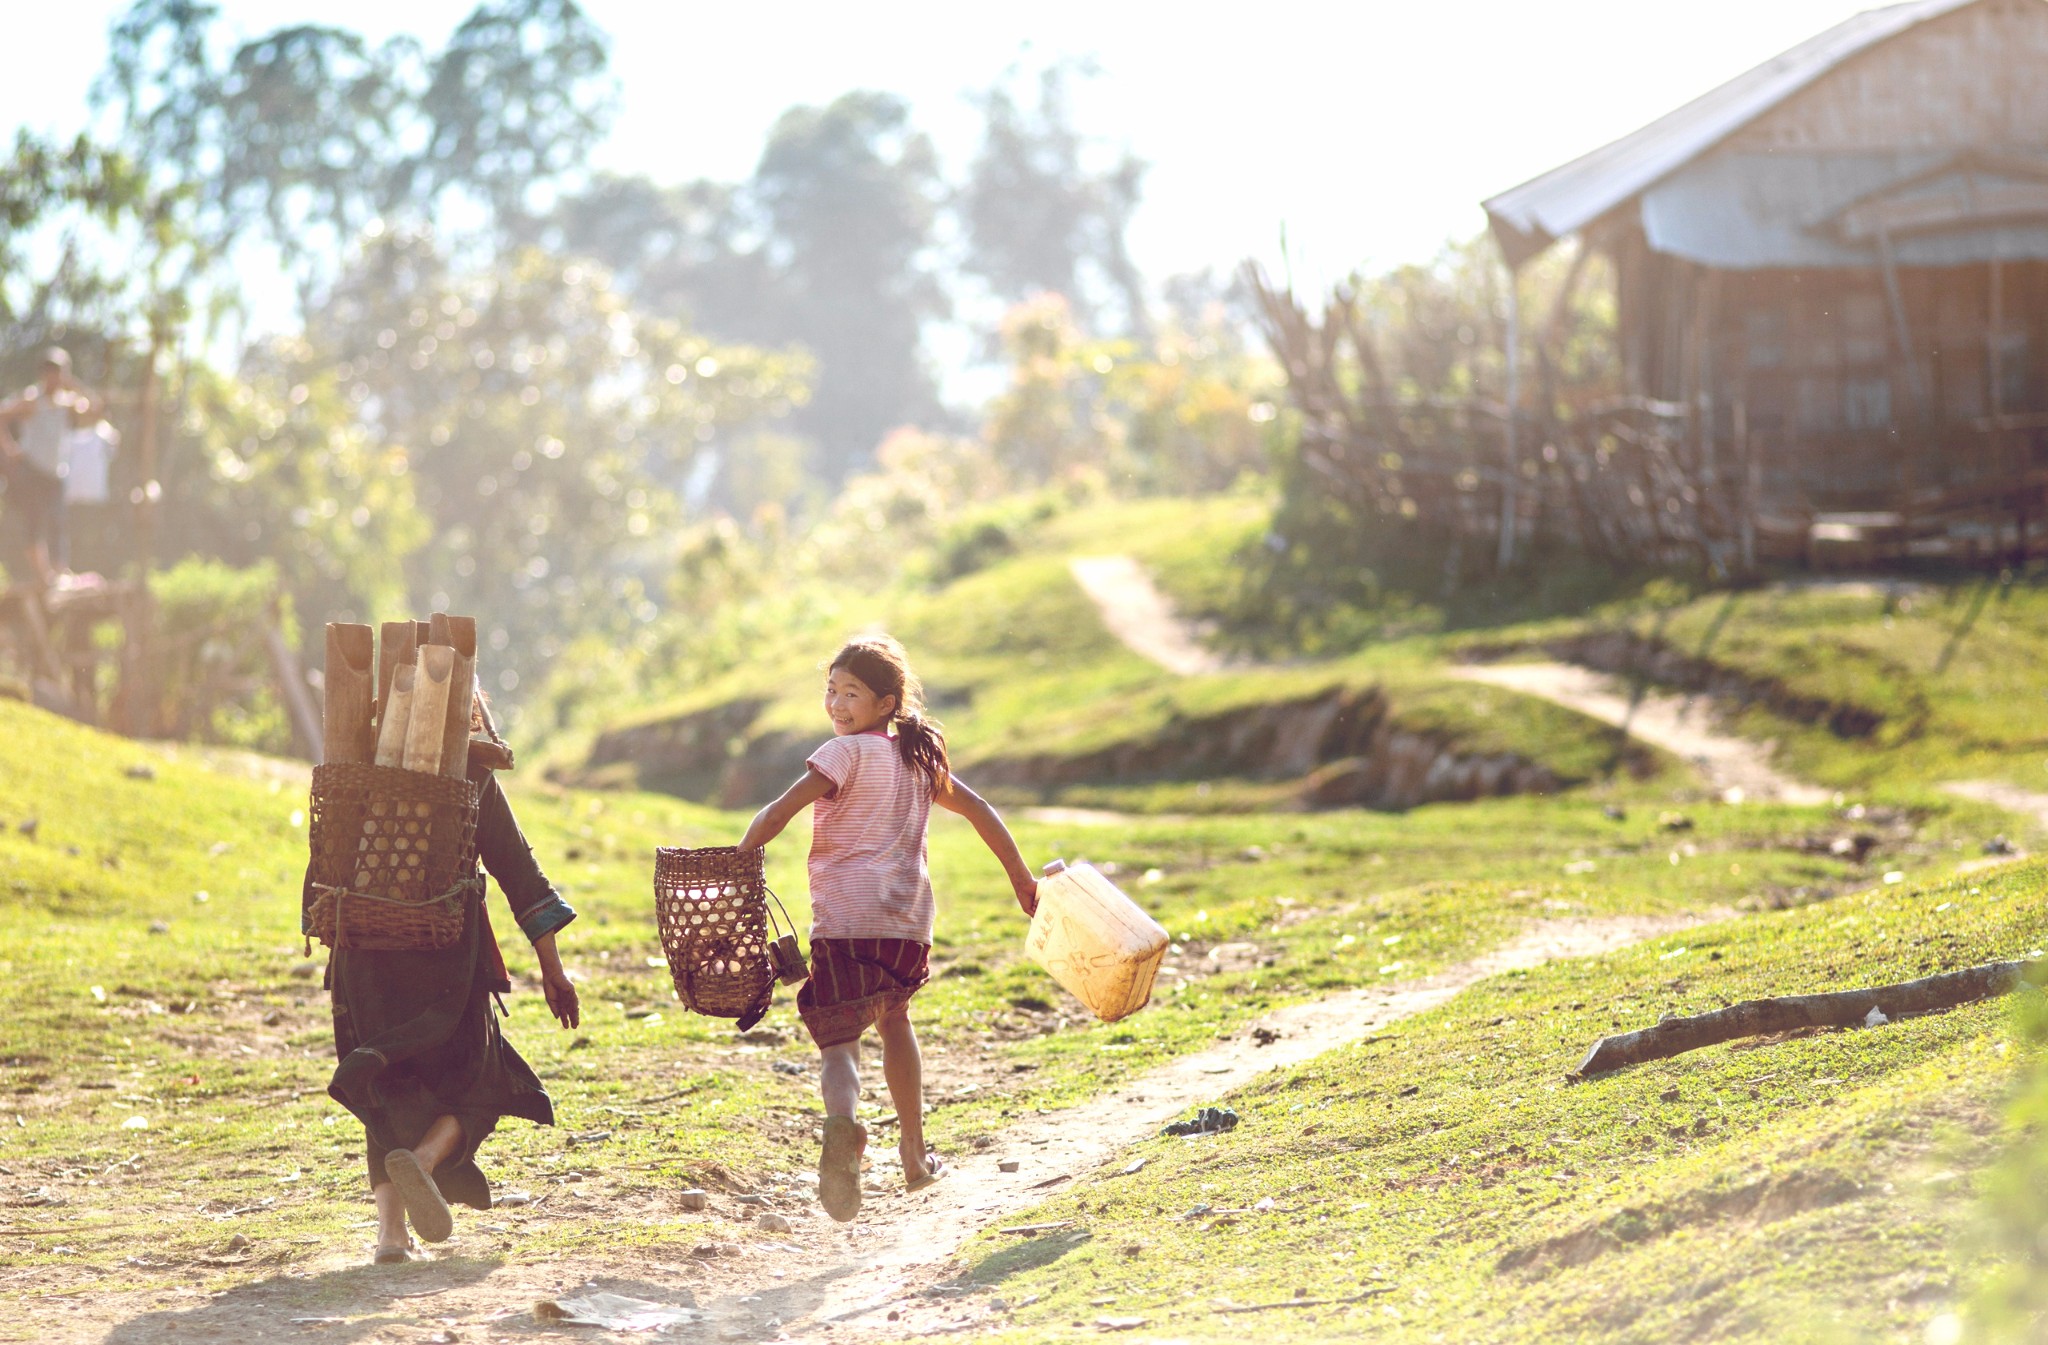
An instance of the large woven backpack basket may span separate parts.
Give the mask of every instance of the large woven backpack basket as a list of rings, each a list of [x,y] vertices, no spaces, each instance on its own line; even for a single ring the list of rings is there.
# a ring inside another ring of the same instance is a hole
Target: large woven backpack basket
[[[657,926],[678,998],[691,1010],[711,1017],[736,1018],[742,1031],[760,1020],[770,1005],[778,976],[788,982],[803,979],[793,936],[771,939],[769,902],[775,899],[764,878],[762,851],[740,852],[736,847],[658,848],[654,881]],[[794,969],[786,961],[795,956]]]
[[[309,934],[329,947],[380,950],[428,950],[448,947],[461,938],[469,904],[481,894],[476,867],[477,789],[469,780],[361,763],[331,763],[314,769],[311,796],[309,895],[304,924]]]

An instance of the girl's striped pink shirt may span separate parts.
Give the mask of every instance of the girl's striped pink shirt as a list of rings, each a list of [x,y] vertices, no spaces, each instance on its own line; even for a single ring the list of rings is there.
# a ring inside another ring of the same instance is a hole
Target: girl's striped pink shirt
[[[808,865],[813,913],[812,938],[897,938],[930,944],[935,908],[928,870],[926,836],[931,802],[929,781],[902,760],[895,739],[879,731],[836,737],[821,746],[806,762],[834,787],[813,805],[813,835]]]

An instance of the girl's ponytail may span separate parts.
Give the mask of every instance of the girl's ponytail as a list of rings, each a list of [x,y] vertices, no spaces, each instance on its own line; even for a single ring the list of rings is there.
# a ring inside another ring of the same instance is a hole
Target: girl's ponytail
[[[925,716],[919,706],[898,712],[896,723],[898,751],[906,766],[925,775],[932,793],[937,794],[946,784],[950,775],[950,765],[945,734],[941,723]]]
[[[931,792],[935,795],[950,780],[950,765],[943,725],[925,715],[920,682],[910,669],[903,646],[889,636],[881,635],[848,642],[835,656],[828,668],[848,670],[880,698],[894,697],[898,704],[893,719],[898,750],[904,765],[923,775]]]

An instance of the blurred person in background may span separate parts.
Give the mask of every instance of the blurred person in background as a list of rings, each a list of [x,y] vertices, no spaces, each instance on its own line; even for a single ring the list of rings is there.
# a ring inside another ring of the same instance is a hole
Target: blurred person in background
[[[0,405],[0,458],[4,458],[8,484],[8,506],[25,533],[28,565],[37,582],[48,590],[68,571],[64,480],[67,450],[74,431],[91,423],[97,401],[72,378],[70,355],[60,347],[50,347],[43,355],[38,382]]]
[[[110,507],[112,465],[120,450],[119,430],[103,418],[86,427],[72,430],[67,442],[63,478],[65,520],[66,564],[88,570],[100,565],[112,566],[125,551],[119,533],[119,523]],[[71,578],[82,587],[95,587],[105,582],[96,575],[76,572]]]

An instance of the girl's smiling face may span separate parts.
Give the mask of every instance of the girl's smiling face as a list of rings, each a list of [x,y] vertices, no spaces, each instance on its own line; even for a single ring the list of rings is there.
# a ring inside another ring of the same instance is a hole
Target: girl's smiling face
[[[836,736],[845,736],[884,729],[897,707],[895,696],[879,697],[867,685],[844,667],[830,670],[824,694],[824,707],[833,724]]]

